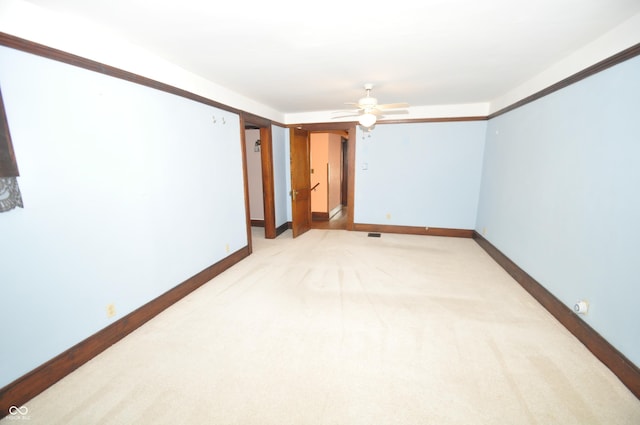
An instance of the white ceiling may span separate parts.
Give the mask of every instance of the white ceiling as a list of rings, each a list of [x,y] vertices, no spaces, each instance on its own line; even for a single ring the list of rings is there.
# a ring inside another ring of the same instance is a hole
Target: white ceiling
[[[88,19],[198,75],[283,113],[295,113],[344,109],[344,102],[356,100],[364,94],[363,83],[375,83],[374,94],[382,103],[408,102],[412,105],[444,105],[489,102],[521,84],[640,11],[640,0],[391,0],[383,1],[326,0],[315,2],[284,0],[259,1],[159,0],[28,0],[42,8]]]

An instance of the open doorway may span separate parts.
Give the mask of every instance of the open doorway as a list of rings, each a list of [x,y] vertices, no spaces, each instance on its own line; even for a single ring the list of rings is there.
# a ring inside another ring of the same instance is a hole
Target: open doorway
[[[242,116],[243,136],[246,170],[246,185],[245,189],[248,213],[247,222],[248,234],[251,234],[251,227],[264,227],[264,237],[268,239],[276,238],[273,163],[272,138],[271,121],[245,113]]]
[[[316,189],[310,192],[313,197],[323,183],[325,187],[333,186],[333,201],[327,200],[332,197],[331,191],[323,191],[320,196],[326,206],[322,208],[314,207],[313,212],[309,201],[308,217],[314,216],[316,220],[310,220],[310,227],[324,229],[340,229],[353,230],[353,222],[355,149],[356,123],[345,123],[303,124],[292,127],[309,133],[307,145],[308,149],[307,159],[310,155],[311,134],[336,134],[338,147],[337,160],[333,160],[334,166],[327,166],[328,160],[313,167],[313,180],[311,172],[311,165],[309,165],[306,177],[300,176],[301,182],[294,181],[292,172],[292,188],[299,189],[293,192],[308,193],[314,185]],[[292,225],[295,230],[296,218],[294,215]],[[292,170],[293,166],[293,143],[292,145]],[[319,181],[320,185],[316,186]]]
[[[331,229],[347,229],[347,222],[348,187],[346,178],[348,174],[348,130],[335,130],[324,132],[311,132],[310,137],[310,164],[312,228]]]
[[[264,205],[263,186],[261,156],[261,147],[260,130],[257,126],[245,125],[245,134],[247,174],[247,181],[249,197],[249,214],[252,227],[257,227],[264,228]]]

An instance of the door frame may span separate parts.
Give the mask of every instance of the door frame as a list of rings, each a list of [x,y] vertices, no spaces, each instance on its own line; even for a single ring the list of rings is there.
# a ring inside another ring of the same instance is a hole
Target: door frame
[[[312,132],[326,132],[345,131],[348,133],[347,142],[347,160],[348,164],[347,177],[347,215],[346,230],[354,231],[354,211],[355,207],[354,203],[355,181],[355,154],[356,132],[357,122],[337,122],[335,123],[316,123],[288,125],[287,128],[300,128]]]
[[[275,214],[275,190],[273,160],[272,127],[272,121],[249,113],[243,112],[241,116],[242,144],[246,146],[245,126],[257,127],[260,132],[260,145],[263,195],[264,225],[265,239],[272,239],[276,238]],[[245,200],[247,215],[247,230],[250,238],[251,232],[251,225],[248,195],[248,184],[246,168],[246,151],[245,154]]]
[[[299,127],[289,128],[290,164],[290,176],[291,190],[290,194],[291,206],[291,214],[292,220],[291,225],[292,235],[294,239],[311,229],[311,192],[310,167],[310,132]]]
[[[348,179],[350,174],[349,166],[350,162],[348,158],[349,152],[348,135],[347,138],[341,136],[341,150],[340,154],[341,166],[340,170],[341,172],[340,180],[341,190],[341,201],[342,205],[348,205],[348,199],[347,197],[349,193],[348,186]]]

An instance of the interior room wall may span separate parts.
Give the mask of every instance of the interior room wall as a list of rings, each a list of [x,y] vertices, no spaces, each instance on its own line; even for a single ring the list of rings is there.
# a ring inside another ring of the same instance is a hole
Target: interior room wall
[[[636,269],[639,256],[637,237],[640,232],[640,166],[640,121],[637,114],[640,109],[640,57],[635,57],[545,97],[491,120],[487,128],[486,147],[476,230],[539,282],[570,308],[580,299],[589,301],[589,313],[581,318],[636,364],[640,366],[640,331],[637,326],[638,274]]]
[[[237,115],[170,94],[0,46],[0,83],[20,173],[19,182],[25,207],[0,214],[0,263],[3,305],[0,311],[0,332],[4,337],[0,358],[0,388],[201,271],[247,245],[240,123]],[[115,306],[115,316],[107,317],[107,305]]]
[[[327,171],[329,151],[329,138],[327,133],[310,133],[310,161],[311,171],[310,175],[311,183],[311,188],[316,188],[311,191],[311,209],[312,213],[328,213],[328,175]]]
[[[284,133],[285,140],[284,141],[285,164],[286,184],[286,202],[287,222],[292,222],[292,202],[290,194],[292,189],[291,188],[291,167],[290,158],[291,154],[290,147],[290,139],[291,137],[289,128]]]
[[[332,133],[310,133],[310,141],[311,187],[318,185],[311,193],[311,208],[312,212],[328,214],[335,208],[341,204],[341,183],[340,178],[341,156],[341,150],[342,144],[340,135]]]
[[[264,208],[263,187],[262,176],[261,153],[254,150],[255,142],[260,139],[260,129],[249,129],[245,131],[246,154],[247,160],[247,182],[249,195],[250,213],[251,220],[264,220]]]
[[[475,225],[486,127],[486,121],[466,121],[460,122],[416,123],[404,124],[379,124],[370,132],[364,132],[358,127],[356,146],[354,223],[359,223],[465,229],[474,229]]]

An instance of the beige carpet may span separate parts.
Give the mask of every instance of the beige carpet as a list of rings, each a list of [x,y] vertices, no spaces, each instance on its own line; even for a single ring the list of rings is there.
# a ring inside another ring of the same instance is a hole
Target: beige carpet
[[[254,254],[189,296],[27,404],[30,424],[253,424],[257,425],[488,424],[608,424],[640,424],[640,402],[596,359],[486,255],[474,241],[467,239],[384,234],[380,239],[368,238],[366,233],[316,229],[294,240],[288,231],[276,240],[263,240],[259,231],[254,235]],[[8,417],[1,424],[17,423]]]

